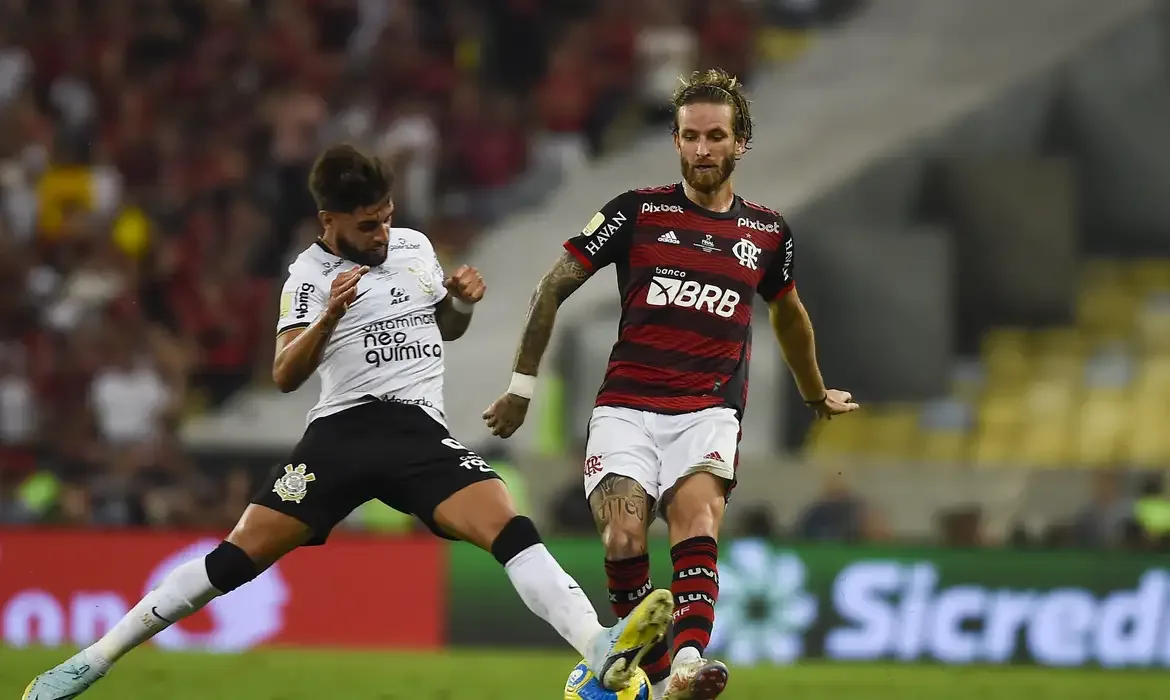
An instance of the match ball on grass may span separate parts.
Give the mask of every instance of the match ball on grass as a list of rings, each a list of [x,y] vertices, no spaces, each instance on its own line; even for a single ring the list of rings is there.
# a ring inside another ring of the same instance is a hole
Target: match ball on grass
[[[624,689],[616,692],[605,689],[590,670],[585,662],[581,660],[572,671],[566,683],[564,696],[565,700],[651,700],[651,686],[648,678],[642,669],[637,669],[629,685]]]

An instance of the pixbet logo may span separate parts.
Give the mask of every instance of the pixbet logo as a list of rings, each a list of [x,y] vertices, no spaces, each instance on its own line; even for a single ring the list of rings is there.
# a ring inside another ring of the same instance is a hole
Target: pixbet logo
[[[680,206],[674,205],[658,205],[647,202],[642,204],[641,211],[642,214],[651,213],[675,213],[682,214],[683,210]]]
[[[763,223],[742,217],[737,219],[737,226],[751,229],[757,231],[771,233],[780,233],[780,226],[779,222]]]
[[[709,284],[702,284],[692,280],[684,281],[661,276],[653,276],[647,290],[646,303],[651,306],[676,306],[684,308],[691,308],[712,313],[723,318],[733,317],[741,298],[738,292]]]

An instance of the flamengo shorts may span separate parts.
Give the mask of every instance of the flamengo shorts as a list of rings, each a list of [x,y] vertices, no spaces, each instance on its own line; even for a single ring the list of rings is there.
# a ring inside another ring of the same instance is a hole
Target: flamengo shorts
[[[415,515],[437,535],[446,539],[456,539],[441,529],[433,519],[434,509],[451,495],[475,483],[499,477],[484,460],[451,437],[447,429],[419,407],[374,400],[313,421],[289,457],[288,464],[276,467],[264,482],[252,502],[281,512],[308,524],[314,532],[307,546],[324,544],[331,530],[357,507],[375,498],[403,513]]]
[[[601,406],[594,408],[589,424],[584,473],[585,490],[587,497],[607,475],[614,474],[631,478],[638,482],[650,496],[664,506],[673,487],[684,476],[697,471],[706,471],[728,481],[730,490],[734,485],[741,426],[735,410],[722,407],[675,415],[655,413],[620,407]]]

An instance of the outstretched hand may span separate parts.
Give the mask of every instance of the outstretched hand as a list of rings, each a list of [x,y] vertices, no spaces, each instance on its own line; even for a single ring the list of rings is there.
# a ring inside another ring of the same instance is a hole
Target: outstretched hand
[[[828,389],[823,399],[819,401],[807,402],[819,419],[831,420],[833,416],[855,411],[860,408],[859,404],[853,401],[852,393],[842,390]]]

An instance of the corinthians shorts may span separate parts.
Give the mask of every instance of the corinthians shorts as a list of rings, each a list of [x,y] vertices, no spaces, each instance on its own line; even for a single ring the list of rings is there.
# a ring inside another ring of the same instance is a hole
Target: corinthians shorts
[[[314,532],[306,546],[323,545],[332,529],[361,504],[376,498],[399,512],[415,515],[437,535],[446,539],[456,539],[443,531],[432,518],[436,507],[453,494],[477,482],[500,478],[480,457],[453,439],[446,428],[417,406],[373,400],[312,422],[284,465],[277,466],[265,480],[252,502],[282,512],[309,525]]]

